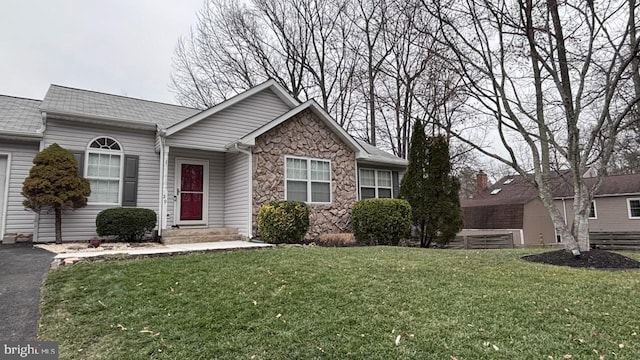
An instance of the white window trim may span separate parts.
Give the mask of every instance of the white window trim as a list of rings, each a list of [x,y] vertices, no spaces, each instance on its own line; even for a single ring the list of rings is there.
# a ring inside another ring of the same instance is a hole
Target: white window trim
[[[590,214],[590,209],[589,207],[588,219],[598,219],[598,213],[596,205],[596,203],[595,199],[591,201],[592,206],[593,204],[594,212],[594,217],[591,217]]]
[[[4,203],[2,208],[0,208],[0,212],[2,216],[0,219],[0,240],[4,240],[3,239],[6,229],[6,220],[8,212],[9,196],[9,187],[11,179],[11,169],[12,153],[8,152],[0,152],[0,156],[7,156],[6,168],[5,181],[4,188],[0,189],[0,191],[4,191]]]
[[[88,176],[89,156],[90,153],[105,154],[120,154],[120,168],[118,192],[118,200],[116,203],[100,202],[91,202],[91,197],[90,195],[87,204],[88,205],[112,206],[114,205],[121,206],[122,202],[123,181],[124,167],[124,149],[121,143],[114,138],[109,136],[98,136],[88,142],[85,152],[84,167],[83,172],[84,176],[87,180],[96,179],[110,179],[114,180],[117,178],[93,178]],[[119,146],[121,150],[111,150],[91,148],[90,147],[93,142],[102,138],[108,138],[116,142]]]
[[[371,168],[359,168],[358,175],[358,189],[359,199],[362,199],[362,187],[371,188],[372,186],[363,186],[361,183],[361,171],[365,170],[370,171],[374,171],[375,186],[373,186],[375,188],[375,198],[379,198],[379,189],[389,189],[391,192],[391,199],[395,198],[394,197],[393,190],[393,172],[390,170],[383,170]],[[391,183],[391,187],[379,186],[378,181],[378,172],[388,172],[390,175]]]
[[[631,201],[640,201],[640,198],[627,198],[627,203],[628,213],[629,219],[636,220],[640,220],[640,216],[632,216],[631,209]]]
[[[327,205],[332,204],[333,198],[332,173],[332,163],[330,159],[324,159],[307,157],[293,156],[285,156],[284,163],[284,196],[285,200],[288,200],[287,184],[289,180],[287,176],[287,160],[290,159],[305,160],[307,163],[307,180],[297,179],[291,179],[291,181],[307,181],[307,201],[304,203],[310,204]],[[329,183],[329,196],[330,194],[329,202],[311,202],[312,194],[311,190],[312,188],[311,184],[314,182],[319,183]],[[316,161],[325,162],[329,163],[329,181],[319,180],[311,180],[311,161]]]

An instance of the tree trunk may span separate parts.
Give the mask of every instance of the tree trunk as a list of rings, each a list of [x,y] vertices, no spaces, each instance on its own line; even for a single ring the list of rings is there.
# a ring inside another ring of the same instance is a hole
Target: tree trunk
[[[62,216],[62,210],[60,206],[55,206],[54,211],[55,209],[55,240],[56,244],[62,244],[61,220]]]

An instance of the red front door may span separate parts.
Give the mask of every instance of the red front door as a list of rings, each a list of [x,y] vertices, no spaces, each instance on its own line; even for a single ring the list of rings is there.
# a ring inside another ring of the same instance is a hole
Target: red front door
[[[205,175],[206,173],[204,164],[184,163],[179,163],[180,168],[179,209],[179,216],[180,222],[193,222],[204,221],[205,197]]]

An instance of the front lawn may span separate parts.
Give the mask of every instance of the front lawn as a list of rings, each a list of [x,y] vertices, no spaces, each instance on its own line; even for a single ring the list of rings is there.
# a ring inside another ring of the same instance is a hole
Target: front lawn
[[[60,340],[61,359],[214,359],[293,359],[326,358],[390,359],[407,358],[458,360],[495,359],[640,359],[640,271],[613,272],[567,268],[524,262],[518,258],[532,250],[495,251],[431,250],[386,247],[326,248],[313,247],[215,253],[149,259],[77,264],[48,274],[43,292],[40,340]]]

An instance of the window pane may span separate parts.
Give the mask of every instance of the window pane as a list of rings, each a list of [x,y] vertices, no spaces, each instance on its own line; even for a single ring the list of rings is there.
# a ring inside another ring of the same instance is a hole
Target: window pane
[[[361,186],[366,186],[375,187],[375,171],[373,170],[360,170],[360,182]]]
[[[595,201],[592,201],[591,204],[589,212],[589,218],[596,218],[595,203]]]
[[[378,197],[381,198],[391,198],[391,189],[379,188],[378,191]]]
[[[375,198],[375,188],[363,188],[365,187],[361,188],[361,199],[364,199]]]
[[[119,181],[115,180],[103,180],[91,179],[90,182],[91,190],[91,194],[89,198],[89,202],[96,203],[118,203]]]
[[[330,169],[329,162],[325,161],[321,161],[311,160],[311,180],[317,180],[330,181]]]
[[[292,181],[288,180],[287,183],[287,189],[286,200],[295,201],[302,201],[307,202],[307,182],[303,181]]]
[[[322,183],[313,182],[311,185],[312,191],[312,195],[311,202],[322,202],[326,203],[330,202],[330,184],[322,182]]]
[[[391,172],[387,171],[378,171],[378,186],[381,187],[385,187],[390,188],[392,187]]]
[[[288,158],[286,161],[286,175],[287,179],[301,179],[299,180],[307,179],[307,160],[303,159],[298,159]]]
[[[640,200],[630,200],[629,203],[630,209],[630,213],[631,217],[640,217]]]
[[[118,155],[109,155],[110,159],[109,164],[109,175],[107,176],[114,178],[119,178],[120,176],[120,156]]]

